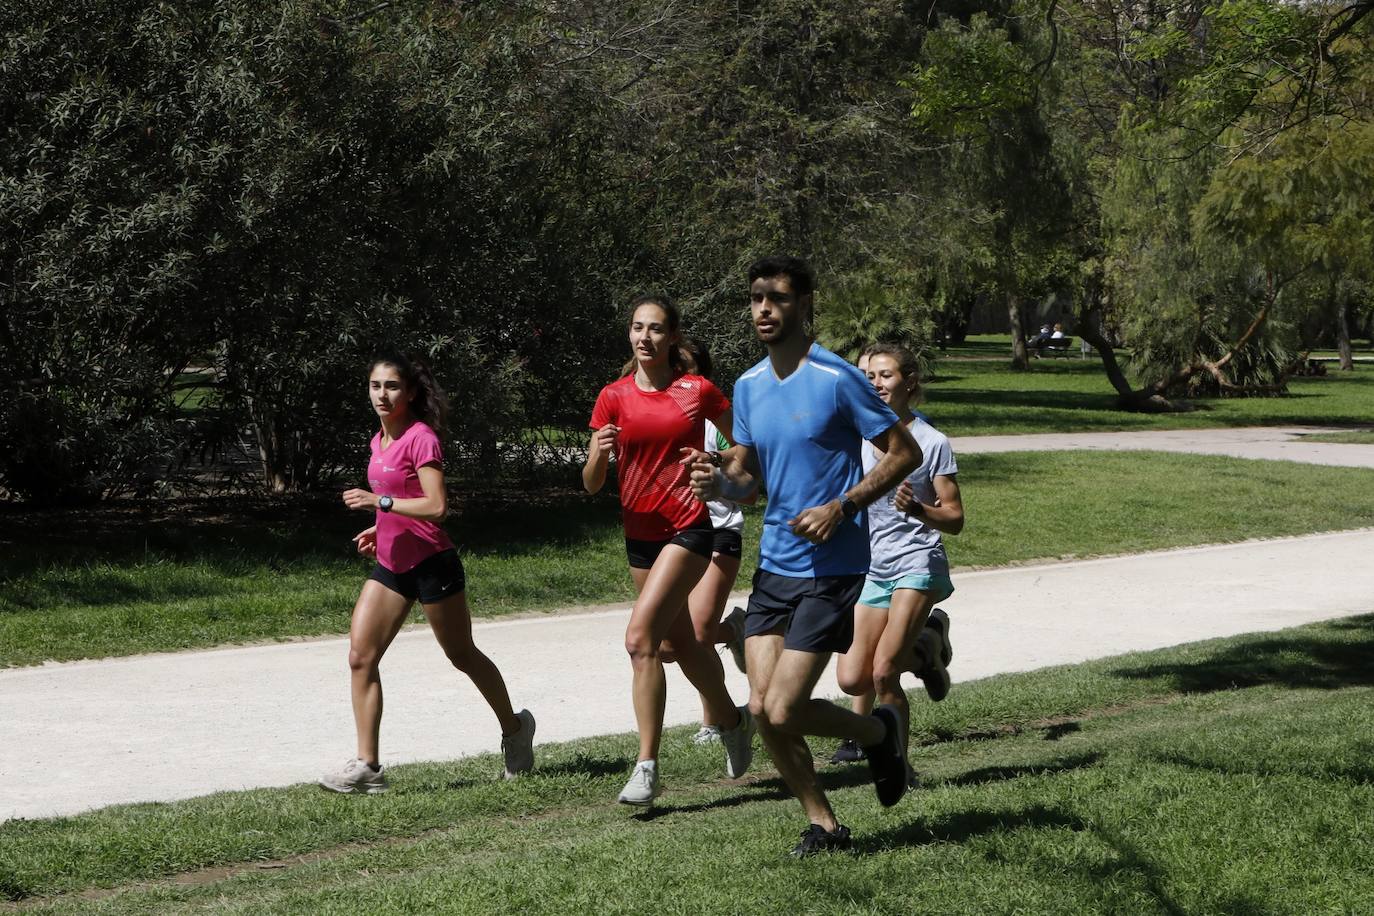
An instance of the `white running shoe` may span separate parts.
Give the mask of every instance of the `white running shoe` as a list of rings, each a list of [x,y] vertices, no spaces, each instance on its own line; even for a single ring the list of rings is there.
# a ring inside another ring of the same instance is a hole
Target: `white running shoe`
[[[622,804],[644,807],[651,806],[655,798],[661,793],[655,760],[638,761],[631,776],[619,796],[618,801]]]
[[[745,639],[745,623],[746,613],[743,608],[737,606],[722,620],[722,624],[731,630],[732,636],[726,645],[730,652],[738,669],[742,673],[746,672]]]
[[[721,742],[722,730],[718,726],[703,725],[692,738],[693,743],[697,745],[705,745]]]
[[[354,758],[346,763],[340,771],[325,774],[318,781],[319,785],[325,789],[342,794],[379,794],[387,790],[388,784],[382,768],[374,770],[360,758]]]
[[[734,729],[722,730],[720,739],[726,750],[726,776],[731,779],[737,779],[748,770],[753,756],[753,739],[757,729],[756,724],[747,706],[739,706],[740,721]]]
[[[520,730],[511,736],[502,736],[501,745],[504,761],[503,779],[512,779],[532,769],[534,761],[533,747],[536,725],[533,715],[525,708],[515,715],[521,724]]]

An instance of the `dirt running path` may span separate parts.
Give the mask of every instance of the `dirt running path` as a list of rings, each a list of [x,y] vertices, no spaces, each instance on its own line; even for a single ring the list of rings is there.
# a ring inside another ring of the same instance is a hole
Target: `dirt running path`
[[[219,791],[303,782],[352,755],[352,732],[345,639],[313,641],[0,670],[0,819],[67,814],[121,802],[172,800]],[[1160,552],[1126,557],[958,574],[958,592],[948,603],[956,655],[951,671],[955,681],[1374,611],[1374,530],[1359,531]],[[506,672],[514,701],[536,712],[540,743],[633,730],[629,665],[621,648],[627,609],[586,614],[478,623],[475,638]],[[451,670],[427,630],[402,632],[384,661],[387,707],[382,748],[388,763],[450,758],[498,750],[499,731],[471,684]],[[667,721],[674,725],[696,721],[700,710],[686,681],[671,667]],[[748,685],[726,660],[732,695],[743,703]]]

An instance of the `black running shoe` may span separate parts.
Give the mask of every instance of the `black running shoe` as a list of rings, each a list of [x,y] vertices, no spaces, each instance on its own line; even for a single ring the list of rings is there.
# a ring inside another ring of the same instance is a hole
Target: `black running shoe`
[[[852,739],[846,739],[839,746],[830,759],[833,764],[858,762],[866,759],[864,750]]]
[[[875,790],[880,804],[888,808],[900,801],[907,789],[907,766],[903,752],[900,720],[897,710],[889,704],[881,704],[872,715],[886,727],[886,733],[882,741],[875,745],[864,747],[873,777]]]
[[[941,661],[944,666],[948,666],[952,660],[952,646],[949,639],[950,621],[948,614],[940,608],[935,608],[929,615],[924,629],[929,629],[936,632],[942,644]]]
[[[792,850],[791,855],[799,858],[808,857],[819,853],[849,849],[852,845],[850,829],[843,825],[838,825],[834,831],[827,831],[819,825],[811,824],[801,835],[801,842]]]
[[[921,666],[914,672],[921,680],[931,701],[939,702],[946,698],[949,692],[951,682],[947,667],[944,663],[940,636],[934,631],[923,631],[917,638],[918,655],[923,655],[927,661]]]
[[[948,614],[937,607],[931,613],[925,627],[918,636],[917,642],[920,648],[918,656],[923,654],[926,660],[924,666],[913,671],[922,681],[926,691],[933,702],[940,702],[947,696],[950,688],[950,679],[947,667],[952,659],[952,648],[949,637],[950,623]]]

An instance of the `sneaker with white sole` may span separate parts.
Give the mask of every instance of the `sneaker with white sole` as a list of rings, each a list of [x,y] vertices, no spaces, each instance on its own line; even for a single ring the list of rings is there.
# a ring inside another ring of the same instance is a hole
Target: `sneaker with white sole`
[[[375,770],[360,758],[354,758],[346,763],[339,771],[325,774],[317,781],[322,788],[342,794],[379,794],[387,790],[388,784],[381,767]]]
[[[716,726],[704,725],[692,736],[692,742],[697,745],[705,745],[721,742],[722,729]]]
[[[757,730],[755,721],[747,706],[738,707],[740,720],[735,728],[721,731],[721,740],[726,752],[726,776],[731,779],[737,779],[748,770],[753,756],[753,739]]]
[[[655,760],[638,761],[632,774],[619,795],[618,800],[621,804],[643,807],[651,806],[655,798],[661,793]]]
[[[536,725],[533,715],[525,708],[515,715],[520,723],[520,730],[511,735],[502,737],[501,744],[504,761],[503,779],[512,779],[532,769],[534,761],[533,747]]]
[[[738,669],[742,673],[746,672],[745,639],[745,623],[746,613],[744,608],[736,606],[721,622],[730,630],[732,635],[726,645],[729,650]]]

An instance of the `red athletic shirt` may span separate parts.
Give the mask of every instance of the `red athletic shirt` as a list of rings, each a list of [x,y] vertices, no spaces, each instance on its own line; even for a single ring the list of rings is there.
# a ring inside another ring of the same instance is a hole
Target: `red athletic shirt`
[[[690,490],[687,468],[681,464],[682,447],[702,448],[705,419],[714,421],[730,407],[728,400],[707,378],[689,374],[679,376],[663,391],[641,391],[632,373],[604,387],[598,395],[589,426],[596,431],[610,422],[621,428],[615,445],[625,537],[632,539],[662,541],[708,517],[707,507]]]

